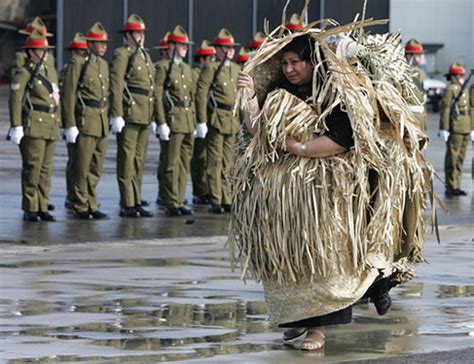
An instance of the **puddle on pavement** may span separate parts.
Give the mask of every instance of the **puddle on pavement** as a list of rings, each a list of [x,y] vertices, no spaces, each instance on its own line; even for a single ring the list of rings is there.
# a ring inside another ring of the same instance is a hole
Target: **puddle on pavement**
[[[12,363],[41,362],[144,362],[173,361],[209,358],[217,355],[248,354],[276,350],[283,352],[279,331],[267,321],[266,307],[260,286],[240,284],[238,271],[231,273],[227,251],[210,249],[184,258],[77,259],[62,259],[3,263],[0,267],[2,273],[13,278],[2,281],[2,291],[9,293],[0,298],[0,336],[5,339],[3,357]],[[409,284],[393,291],[393,308],[387,316],[377,317],[371,304],[357,305],[353,324],[327,328],[327,343],[323,352],[315,353],[315,357],[354,359],[372,354],[394,355],[417,350],[427,337],[469,338],[474,330],[474,314],[472,310],[474,290],[471,280],[459,285],[437,284],[415,280]]]

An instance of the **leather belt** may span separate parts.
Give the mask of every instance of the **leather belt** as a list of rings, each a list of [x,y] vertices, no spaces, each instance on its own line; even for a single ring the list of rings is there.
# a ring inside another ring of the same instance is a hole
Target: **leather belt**
[[[128,86],[128,88],[131,93],[147,96],[153,96],[153,91],[151,90],[143,89],[141,88]]]
[[[216,106],[219,110],[220,109],[228,111],[232,111],[233,110],[233,106],[216,102]]]
[[[57,106],[49,107],[49,106],[34,104],[32,104],[32,109],[35,111],[37,111],[49,113],[55,113],[57,110],[58,109]]]
[[[175,107],[181,107],[188,108],[192,106],[192,100],[187,100],[181,101],[183,100],[176,100],[178,101],[174,101],[173,103]]]
[[[107,101],[101,101],[88,99],[84,99],[83,101],[86,106],[93,108],[97,108],[101,109],[107,107]]]

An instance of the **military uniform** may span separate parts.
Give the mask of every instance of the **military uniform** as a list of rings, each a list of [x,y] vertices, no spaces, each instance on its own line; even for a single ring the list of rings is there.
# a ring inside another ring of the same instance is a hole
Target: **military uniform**
[[[170,129],[169,140],[162,140],[161,144],[167,144],[163,151],[163,176],[161,189],[169,215],[189,214],[190,210],[184,208],[184,203],[187,179],[189,174],[190,162],[193,150],[195,125],[194,88],[191,67],[181,60],[177,61],[176,54],[173,60],[164,60],[158,63],[156,75],[155,119],[160,129],[166,124]],[[190,44],[187,35],[182,26],[178,26],[168,35],[168,43],[172,42],[186,44]]]
[[[47,221],[55,220],[48,212],[49,193],[51,186],[51,175],[53,170],[55,146],[60,133],[60,123],[58,78],[55,68],[45,64],[41,65],[29,92],[26,89],[37,67],[35,63],[31,61],[16,69],[12,81],[9,103],[11,126],[14,130],[22,129],[24,135],[19,142],[22,159],[22,208],[25,212],[24,219],[30,221],[35,221],[39,219]],[[34,30],[27,39],[25,49],[51,49],[45,36]],[[26,93],[30,93],[26,100],[26,105],[30,111],[25,113],[23,102]]]
[[[466,193],[460,189],[462,171],[462,167],[471,134],[474,129],[474,125],[473,120],[470,114],[470,106],[469,90],[465,88],[457,103],[457,112],[454,119],[451,113],[452,101],[461,93],[461,86],[456,80],[452,80],[452,82],[448,85],[442,98],[440,117],[440,130],[449,131],[449,137],[447,141],[447,147],[445,159],[445,175],[446,193],[449,195],[465,195]],[[464,69],[459,65],[453,65],[450,69],[449,75],[464,74]]]
[[[193,196],[193,203],[198,204],[208,204],[208,185],[206,172],[207,158],[207,139],[205,138],[195,138],[192,160],[191,161],[191,173]],[[194,56],[195,62],[198,62],[199,66],[192,69],[194,88],[196,89],[198,80],[202,69],[207,63],[205,57],[211,56],[214,57],[216,53],[215,47],[214,49],[207,40],[203,40],[199,48],[195,51]]]
[[[238,117],[232,115],[237,93],[236,82],[240,67],[228,59],[222,66],[216,80],[215,77],[221,62],[212,61],[202,70],[197,84],[196,97],[197,118],[199,122],[206,122],[209,129],[207,136],[207,173],[210,201],[212,206],[211,211],[219,213],[220,205],[225,206],[226,210],[230,212],[231,198],[231,191],[225,176],[226,169],[230,162],[240,123]],[[234,41],[232,36],[228,30],[222,29],[213,45],[220,45],[233,46],[237,45]]]
[[[426,73],[416,64],[412,64],[410,70],[414,86],[405,97],[409,105],[409,107],[416,119],[421,130],[426,131],[427,127],[427,115],[425,105],[426,93],[424,87],[424,83],[426,80]],[[405,52],[408,57],[418,54],[420,56],[423,52],[423,47],[417,40],[412,39],[405,45]]]
[[[124,46],[116,50],[110,68],[111,118],[123,118],[126,124],[121,131],[117,133],[117,176],[120,193],[121,216],[153,216],[141,208],[141,188],[149,136],[148,127],[153,116],[155,68],[150,56],[146,50],[140,47]],[[135,30],[146,30],[143,21],[136,15],[131,15],[124,26],[123,32],[131,32]],[[129,71],[128,80],[126,80],[127,69]],[[137,213],[138,209],[142,211]]]
[[[96,188],[101,176],[107,148],[107,139],[109,131],[108,103],[109,83],[109,70],[107,62],[98,55],[91,53],[87,56],[77,56],[73,57],[65,72],[62,99],[62,111],[65,134],[71,128],[78,128],[79,134],[75,143],[67,143],[71,146],[70,180],[72,184],[71,199],[76,216],[80,218],[88,219],[90,214],[95,218],[106,218],[105,214],[99,212],[99,207],[97,201]],[[108,37],[101,23],[95,23],[85,37],[88,42],[97,41],[107,41]]]

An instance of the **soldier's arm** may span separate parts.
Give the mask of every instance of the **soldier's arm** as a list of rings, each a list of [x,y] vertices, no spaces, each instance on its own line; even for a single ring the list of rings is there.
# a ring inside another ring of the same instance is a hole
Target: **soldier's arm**
[[[155,85],[154,114],[154,118],[157,124],[161,125],[166,123],[166,118],[164,104],[164,97],[163,99],[164,91],[164,82],[166,77],[167,69],[163,63],[157,63],[155,73]]]
[[[200,123],[204,122],[208,123],[207,116],[207,110],[208,96],[211,85],[214,75],[215,71],[213,67],[207,66],[202,69],[199,78],[197,82],[196,93],[196,108],[197,122]]]
[[[12,72],[13,76],[12,81],[10,85],[9,106],[10,121],[11,127],[16,127],[22,125],[22,107],[23,97],[26,91],[26,86],[28,82],[30,74],[27,70],[21,67],[18,67]]]
[[[77,126],[75,115],[75,110],[77,99],[77,94],[78,84],[80,76],[83,63],[73,59],[68,65],[65,71],[64,75],[61,99],[61,106],[63,126],[66,128]]]
[[[442,98],[441,102],[440,121],[440,130],[449,130],[450,128],[450,118],[451,104],[453,97],[454,97],[452,87],[448,86],[445,91]]]
[[[114,57],[111,63],[110,68],[110,93],[111,105],[110,112],[112,117],[122,117],[124,116],[122,100],[123,100],[124,85],[124,81],[128,60],[128,55],[124,49],[119,49],[115,51]]]

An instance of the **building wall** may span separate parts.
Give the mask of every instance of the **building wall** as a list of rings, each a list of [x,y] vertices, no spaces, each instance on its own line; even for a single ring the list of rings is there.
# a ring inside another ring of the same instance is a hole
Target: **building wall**
[[[437,52],[435,60],[435,71],[445,73],[452,61],[460,61],[469,69],[474,68],[474,27],[473,23],[474,13],[474,0],[390,0],[390,31],[401,30],[404,42],[414,37],[423,43],[441,43],[445,46]]]

